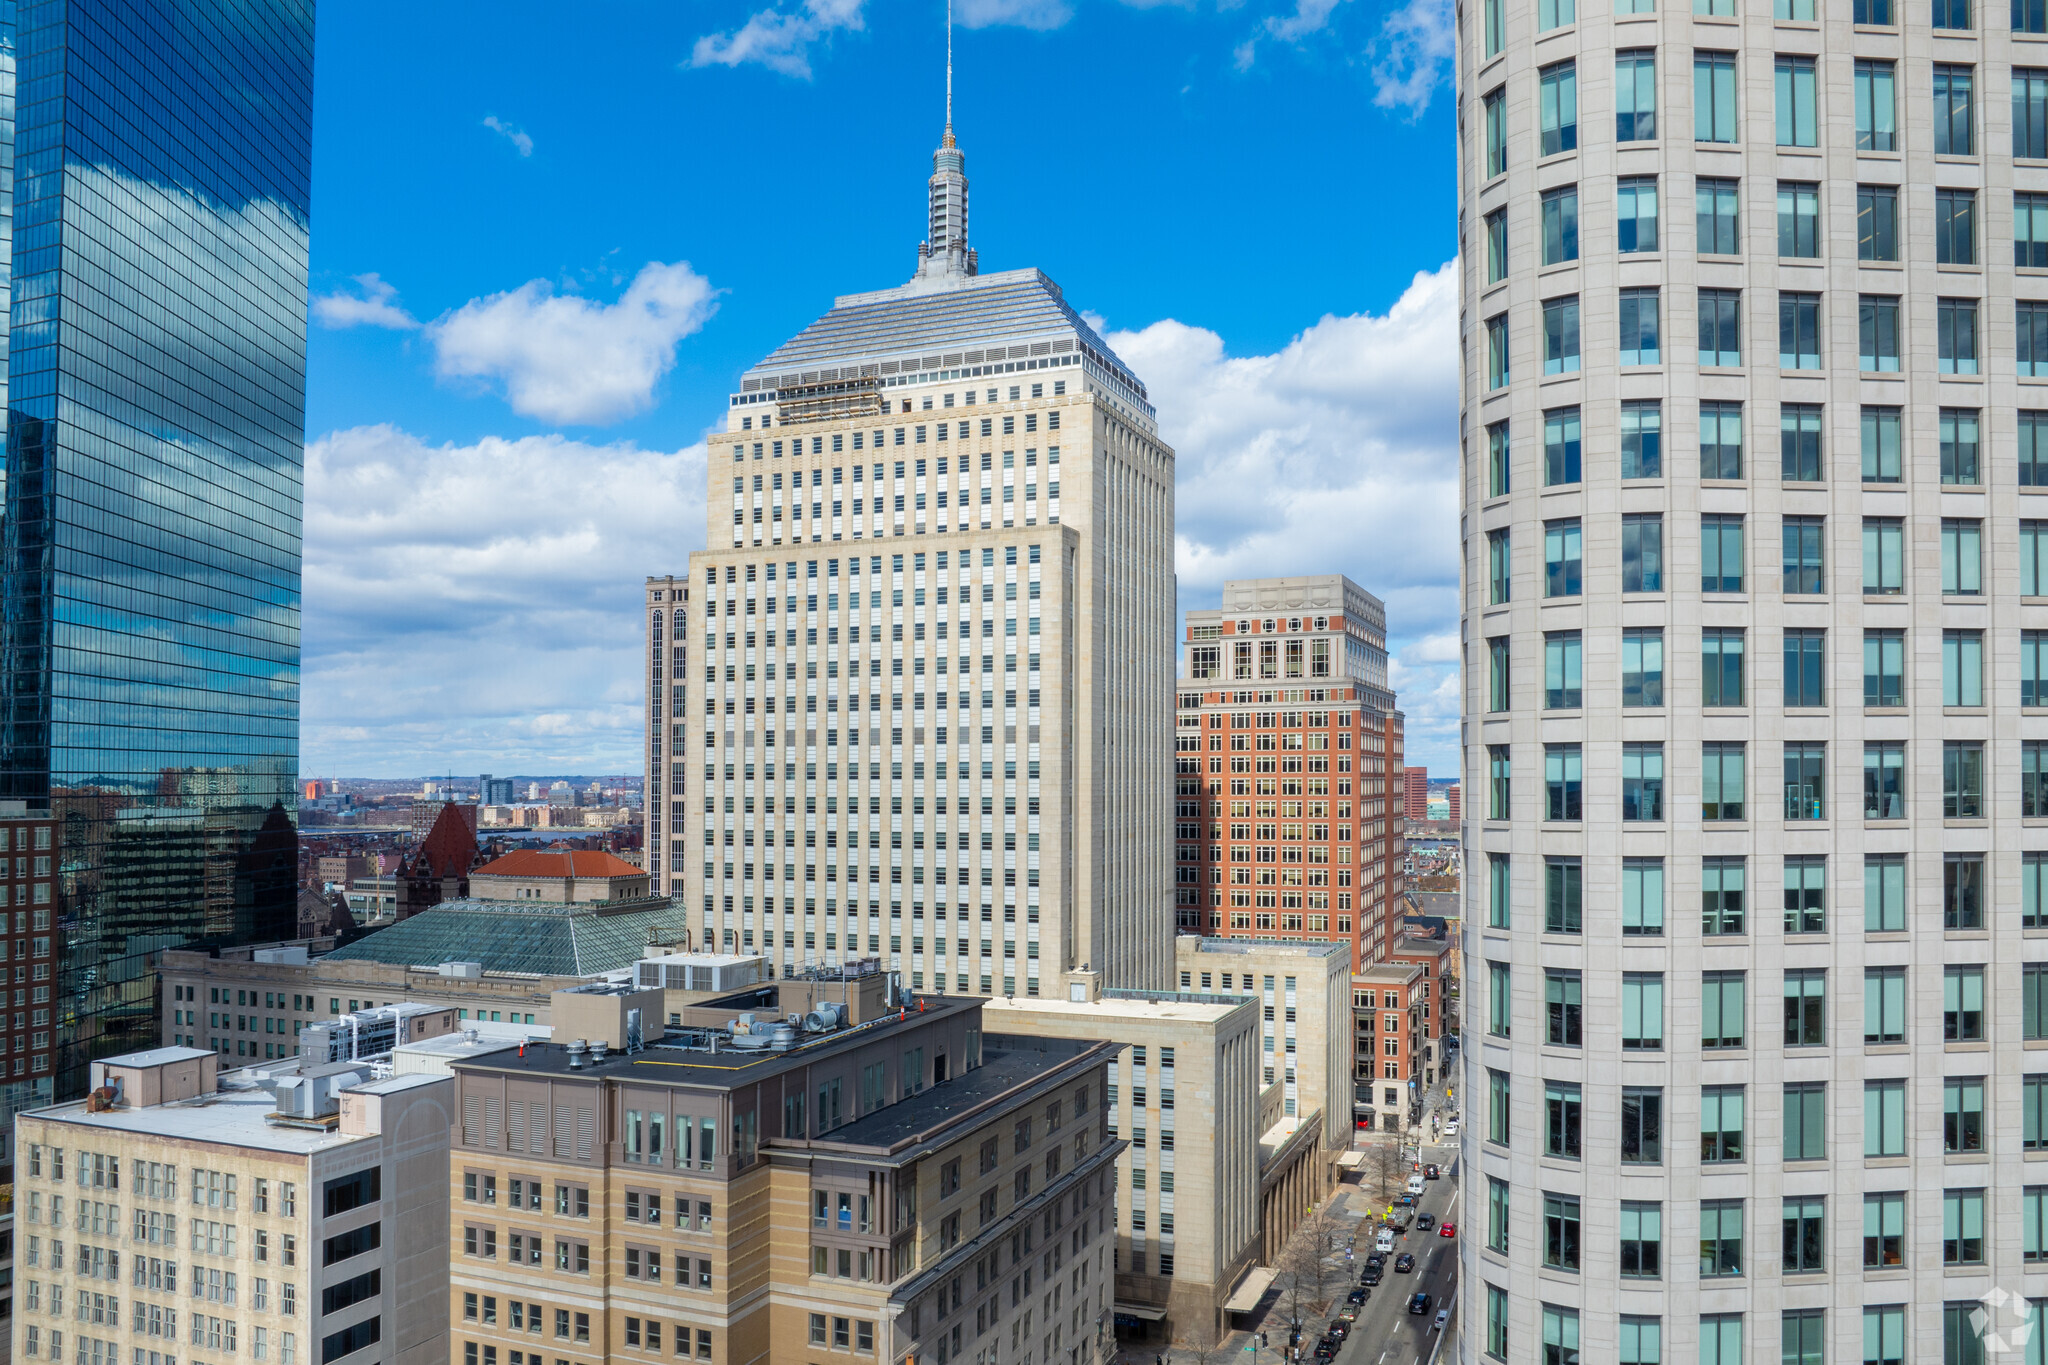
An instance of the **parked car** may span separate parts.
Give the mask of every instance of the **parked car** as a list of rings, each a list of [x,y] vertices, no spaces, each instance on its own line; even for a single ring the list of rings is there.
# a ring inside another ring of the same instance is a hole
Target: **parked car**
[[[1394,1233],[1389,1229],[1382,1229],[1378,1235],[1375,1244],[1376,1252],[1384,1254],[1392,1251],[1394,1247]]]
[[[1457,1137],[1459,1130],[1459,1121],[1455,1117],[1445,1124],[1442,1136],[1447,1139]]]
[[[1356,1304],[1349,1304],[1339,1313],[1339,1320],[1347,1324],[1355,1323],[1360,1311],[1360,1306]]]
[[[1362,1286],[1369,1287],[1378,1285],[1382,1280],[1384,1272],[1382,1266],[1369,1264],[1362,1273],[1361,1280]]]
[[[1455,1236],[1456,1227],[1454,1223],[1448,1222],[1442,1224],[1439,1230],[1439,1236],[1445,1238],[1450,1238]]]
[[[1410,1315],[1425,1315],[1430,1309],[1430,1296],[1426,1293],[1416,1293],[1409,1299],[1407,1310]]]
[[[1386,1259],[1386,1254],[1375,1250],[1367,1259],[1367,1264],[1376,1267],[1384,1267]]]
[[[1425,1212],[1419,1215],[1416,1221],[1417,1230],[1427,1231],[1435,1226],[1435,1215]]]
[[[1331,1337],[1325,1337],[1317,1343],[1314,1353],[1316,1360],[1332,1360],[1338,1353],[1341,1343]]]
[[[1326,1335],[1333,1337],[1341,1342],[1347,1337],[1350,1330],[1350,1323],[1340,1317],[1332,1321],[1326,1330]]]
[[[1395,1273],[1408,1273],[1413,1271],[1415,1266],[1415,1259],[1412,1254],[1404,1253],[1396,1257],[1393,1267]]]
[[[1369,1291],[1364,1288],[1358,1288],[1350,1291],[1347,1295],[1347,1303],[1353,1305],[1363,1304],[1369,1300]]]
[[[1437,1310],[1432,1330],[1442,1331],[1446,1328],[1450,1315],[1450,1310],[1446,1308]]]

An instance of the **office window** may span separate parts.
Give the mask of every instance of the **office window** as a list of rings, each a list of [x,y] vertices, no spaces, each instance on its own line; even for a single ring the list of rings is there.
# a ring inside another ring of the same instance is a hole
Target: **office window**
[[[1617,142],[1650,141],[1656,139],[1656,76],[1654,51],[1647,49],[1621,51],[1616,54],[1615,94],[1617,113]]]
[[[1577,1197],[1545,1193],[1543,1198],[1545,1235],[1543,1264],[1551,1268],[1576,1271],[1580,1264],[1580,1202]],[[1569,1312],[1545,1307],[1545,1338],[1551,1335],[1552,1313]],[[1556,1365],[1569,1365],[1577,1359],[1575,1352],[1556,1357]],[[1573,1339],[1571,1346],[1576,1347],[1576,1313],[1569,1313]],[[1546,1343],[1546,1365],[1552,1360]]]
[[[1538,0],[1538,31],[1542,32],[1574,23],[1576,18],[1576,0]]]
[[[1738,183],[1735,179],[1701,178],[1696,181],[1696,198],[1697,252],[1702,255],[1737,255],[1741,252],[1738,207]],[[1732,56],[1728,56],[1730,70],[1732,74]]]
[[[1505,1291],[1489,1283],[1486,1287],[1486,1330],[1485,1351],[1489,1357],[1505,1361],[1508,1353],[1508,1297]]]
[[[1787,1083],[1783,1088],[1783,1158],[1786,1162],[1820,1160],[1826,1157],[1825,1134],[1825,1083]]]
[[[1583,910],[1582,864],[1578,858],[1546,857],[1545,862],[1545,932],[1564,934],[1581,933]]]
[[[2036,1264],[2048,1260],[2048,1188],[2034,1186],[2023,1189],[2021,1203],[2022,1250],[2023,1261]]]
[[[1650,973],[1625,973],[1623,977],[1621,1043],[1623,1050],[1661,1050],[1663,1039],[1663,976]]]
[[[1508,820],[1511,814],[1511,751],[1508,745],[1494,745],[1488,747],[1490,779],[1489,819]]]
[[[1865,855],[1865,931],[1871,933],[1903,932],[1905,928],[1905,861],[1903,855],[1889,854],[1885,855]]]
[[[1817,145],[1817,100],[1815,62],[1812,57],[1779,55],[1774,62],[1775,88],[1776,139],[1779,146],[1810,147]]]
[[[1579,1360],[1579,1313],[1574,1309],[1545,1304],[1542,1308],[1543,1365],[1575,1365]],[[1549,1260],[1545,1263],[1569,1269],[1577,1269],[1577,1200],[1572,1200],[1570,1232],[1572,1242],[1570,1263]]]
[[[1982,966],[1949,966],[1944,969],[1944,1037],[1946,1041],[1981,1041],[1985,1038],[1983,972]]]
[[[1980,521],[1948,518],[1941,521],[1940,536],[1944,595],[1978,596],[1982,594],[1981,557],[1982,532]]]
[[[1867,1268],[1884,1269],[1903,1267],[1903,1247],[1905,1204],[1903,1193],[1884,1192],[1864,1195],[1863,1265]],[[1866,1361],[1872,1360],[1869,1351],[1871,1310],[1866,1309]],[[1903,1326],[1903,1308],[1884,1310],[1898,1314],[1901,1339]],[[1882,1359],[1898,1360],[1896,1355]]]
[[[1780,1365],[1825,1365],[1824,1310],[1790,1310],[1781,1314],[1781,1342]],[[1791,1254],[1794,1231],[1792,1222],[1795,1204],[1804,1212],[1810,1210],[1813,1221],[1812,1237],[1819,1238],[1820,1200],[1798,1201],[1786,1200],[1786,1270],[1820,1270],[1818,1245],[1813,1248],[1815,1264],[1795,1264]]]
[[[1622,478],[1627,479],[1648,479],[1661,477],[1661,405],[1655,401],[1632,401],[1623,403],[1621,410]]]
[[[1545,157],[1576,149],[1577,124],[1576,74],[1574,63],[1567,61],[1542,68],[1539,73],[1539,112],[1540,154]]]
[[[2023,741],[2021,755],[2021,813],[2024,818],[2048,818],[2048,745],[2040,741]]]
[[[1774,19],[1800,22],[1812,22],[1815,18],[1813,0],[1774,0]]]
[[[1904,549],[1903,523],[1900,519],[1866,517],[1863,521],[1863,561],[1862,576],[1863,590],[1866,595],[1895,595],[1904,592],[1903,575]]]
[[[2022,967],[2022,1007],[2021,1030],[2023,1039],[2034,1040],[2048,1038],[2048,963],[2024,963]]]
[[[2040,159],[2048,156],[2048,70],[2015,68],[2012,73],[2013,153],[2016,158]]]
[[[1904,636],[1902,631],[1885,629],[1864,631],[1864,689],[1863,702],[1866,707],[1883,708],[1903,706]]]
[[[1933,68],[1933,99],[1934,149],[1937,155],[1974,156],[1973,121],[1974,71],[1968,66],[1937,64]]]
[[[2014,33],[2039,34],[2048,33],[2048,4],[2041,0],[2013,0],[2011,26]]]
[[[1698,293],[1699,319],[1699,364],[1703,366],[1737,366],[1741,364],[1740,317],[1740,291],[1732,289],[1700,289]],[[1736,474],[1715,477],[1740,477]],[[1703,432],[1703,445],[1707,435]]]
[[[1545,598],[1578,596],[1582,590],[1582,536],[1580,523],[1575,519],[1545,522]]]
[[[1859,151],[1897,151],[1895,84],[1894,66],[1892,61],[1860,59],[1854,65],[1854,92],[1856,115],[1856,146]]]
[[[2028,852],[2022,854],[2021,871],[2022,928],[2048,928],[2048,853]],[[2043,758],[2042,765],[2048,767],[2048,758]]]
[[[1778,253],[1781,258],[1818,258],[1820,251],[1819,186],[1812,183],[1780,181],[1777,190],[1778,232]]]
[[[1512,888],[1510,859],[1508,854],[1488,854],[1489,878],[1489,904],[1488,927],[1502,929],[1512,928]]]
[[[1826,932],[1826,860],[1823,855],[1787,856],[1784,862],[1784,933],[1789,934],[1814,934]]]
[[[2022,631],[2021,636],[2021,704],[2025,707],[2048,706],[2048,632]]]
[[[1660,1088],[1624,1086],[1622,1090],[1620,1147],[1622,1162],[1629,1164],[1661,1165],[1662,1107],[1663,1092]]]
[[[1983,745],[1979,742],[1962,742],[1950,741],[1944,743],[1943,755],[1944,771],[1944,817],[1951,819],[1980,819],[1983,815]]]
[[[1545,819],[1552,821],[1575,821],[1582,818],[1582,747],[1575,744],[1551,744],[1545,747],[1546,806]]]
[[[1634,177],[1620,179],[1617,190],[1617,249],[1622,254],[1655,252],[1659,249],[1657,184],[1656,177]]]
[[[1976,195],[1974,190],[1940,189],[1936,193],[1936,209],[1935,222],[1937,263],[1976,265],[1975,241]]]
[[[1786,970],[1783,979],[1783,1018],[1785,1047],[1825,1045],[1825,972],[1821,970]]]
[[[1509,421],[1491,423],[1487,428],[1488,460],[1488,497],[1506,496],[1511,490],[1511,446]]]
[[[1972,26],[1970,14],[1971,0],[1932,0],[1932,27],[1936,29],[1969,30]]]
[[[1984,1260],[1984,1192],[1980,1190],[1948,1190],[1943,1193],[1943,1265],[1981,1264]]]
[[[1576,709],[1581,706],[1583,693],[1581,637],[1578,632],[1552,632],[1545,635],[1545,709]]]
[[[1896,261],[1898,257],[1898,236],[1897,187],[1888,185],[1858,185],[1857,197],[1858,259],[1872,261]]]
[[[1663,519],[1654,512],[1637,512],[1622,518],[1622,591],[1663,591]]]
[[[1581,425],[1579,408],[1548,409],[1544,414],[1544,482],[1546,486],[1575,484],[1581,481]]]
[[[1703,1164],[1738,1162],[1744,1161],[1744,1091],[1739,1086],[1710,1086],[1702,1088],[1701,1123],[1701,1160]]]
[[[1492,390],[1506,387],[1511,381],[1509,349],[1508,315],[1502,312],[1486,322],[1488,350],[1488,388]]]
[[[1861,295],[1858,301],[1859,333],[1859,368],[1865,372],[1897,372],[1900,365],[1900,304],[1897,296]]]
[[[1864,1156],[1869,1157],[1892,1157],[1905,1155],[1905,1106],[1906,1084],[1901,1078],[1865,1081],[1864,1132]]]
[[[1488,1020],[1490,1035],[1504,1038],[1511,1037],[1512,1005],[1512,972],[1509,964],[1489,963],[1490,1005]]]
[[[2023,377],[2048,377],[2048,303],[2020,301],[2015,306],[2016,332],[2016,372]]]
[[[1489,605],[1507,604],[1511,596],[1511,558],[1510,531],[1504,528],[1487,532],[1489,579]]]
[[[1623,745],[1622,810],[1623,820],[1659,821],[1663,820],[1664,771],[1663,746],[1656,743],[1633,743]]]
[[[1543,350],[1544,371],[1546,375],[1575,372],[1580,368],[1579,302],[1576,296],[1545,300],[1543,304]]]
[[[1825,630],[1787,630],[1783,635],[1784,703],[1786,707],[1819,707],[1825,705]]]
[[[1702,1047],[1708,1050],[1740,1049],[1746,1045],[1744,994],[1744,975],[1739,972],[1711,972],[1704,974],[1702,982]]]
[[[1977,631],[1948,630],[1943,632],[1943,705],[1950,707],[1977,707],[1983,705],[1983,634]]]
[[[1742,467],[1742,411],[1740,403],[1701,403],[1700,408],[1701,479],[1740,480]],[[2048,472],[2048,446],[2044,446],[2044,472]]]
[[[1699,1273],[1701,1279],[1736,1276],[1743,1274],[1743,1235],[1744,1209],[1742,1200],[1702,1201],[1700,1212],[1701,1219]]]
[[[1482,105],[1486,144],[1486,172],[1488,179],[1505,173],[1507,162],[1507,130],[1505,114],[1505,86],[1494,89],[1483,96]]]
[[[2033,1074],[2022,1077],[2022,1145],[2025,1150],[2034,1151],[2048,1149],[2048,1075]]]
[[[1488,638],[1489,662],[1489,709],[1494,712],[1510,710],[1511,686],[1511,660],[1510,637],[1503,636]]]
[[[1508,1235],[1511,1210],[1511,1195],[1508,1182],[1491,1176],[1488,1180],[1489,1192],[1488,1206],[1489,1212],[1487,1242],[1489,1249],[1505,1254],[1507,1250]]]
[[[1782,1271],[1787,1274],[1818,1273],[1825,1270],[1824,1200],[1818,1197],[1786,1197],[1782,1206]],[[1820,1311],[1784,1314],[1784,1353],[1780,1359],[1788,1365],[1822,1365]]]
[[[1580,974],[1575,971],[1545,970],[1546,1030],[1547,1045],[1577,1047],[1582,1045],[1581,982]]]
[[[1852,7],[1852,22],[1860,26],[1891,26],[1895,24],[1893,0],[1854,0]]]
[[[1627,858],[1623,864],[1622,879],[1623,935],[1628,936],[1655,937],[1664,933],[1664,871],[1662,859],[1653,858]]]
[[[1624,365],[1655,365],[1661,363],[1658,290],[1654,288],[1622,289],[1619,300],[1620,314],[1620,363]]]
[[[1896,741],[1881,742],[1866,742],[1864,749],[1864,819],[1869,820],[1904,820],[1904,744]]]
[[[1865,1030],[1863,1039],[1867,1046],[1904,1043],[1907,1016],[1906,989],[1906,969],[1902,967],[1865,968],[1864,979]]]
[[[1958,930],[1983,928],[1984,861],[1981,853],[1948,853],[1943,858],[1943,928]]]
[[[1902,448],[1901,411],[1898,407],[1867,405],[1861,409],[1861,432],[1862,478],[1865,483],[1899,483],[1902,476]]]
[[[1742,743],[1705,743],[1702,758],[1703,819],[1737,821],[1745,819],[1745,749]]]
[[[1701,519],[1702,561],[1702,591],[1708,593],[1741,593],[1743,589],[1743,518],[1738,515],[1703,515]]]
[[[1982,1077],[1946,1077],[1944,1081],[1944,1151],[1953,1154],[1980,1152],[1984,1150],[1984,1081]]]
[[[1982,484],[1979,439],[1979,415],[1977,410],[1944,408],[1940,412],[1939,427],[1941,483],[1951,485],[1973,486]]]
[[[1821,364],[1820,295],[1780,291],[1779,298],[1780,363],[1781,369],[1819,369]]]
[[[1482,19],[1484,54],[1488,59],[1503,50],[1505,38],[1505,0],[1484,0]]]
[[[1506,210],[1500,209],[1486,215],[1483,221],[1486,240],[1487,280],[1488,285],[1498,283],[1506,277],[1508,266],[1508,252]]]
[[[1661,707],[1663,703],[1663,636],[1661,630],[1652,627],[1625,630],[1622,642],[1623,707]]]
[[[1781,521],[1782,567],[1782,591],[1789,595],[1819,594],[1825,591],[1825,526],[1823,517],[1787,517]],[[1818,412],[1816,408],[1812,413],[1817,423]]]
[[[1661,1203],[1623,1201],[1620,1206],[1620,1273],[1623,1277],[1655,1279],[1661,1277]]]
[[[1542,264],[1548,266],[1579,259],[1578,230],[1578,198],[1576,186],[1567,186],[1544,192],[1540,204]]]
[[[1937,355],[1939,372],[1946,374],[1978,374],[1977,303],[1974,299],[1941,298],[1937,302]]]
[[[1694,60],[1695,140],[1700,142],[1733,143],[1737,136],[1735,54],[1723,52],[1696,52]]]
[[[1746,863],[1739,858],[1708,858],[1702,860],[1702,931],[1705,936],[1738,935],[1746,933]]]
[[[1580,1087],[1576,1084],[1553,1081],[1545,1081],[1545,1155],[1576,1160],[1580,1157],[1582,1105]]]

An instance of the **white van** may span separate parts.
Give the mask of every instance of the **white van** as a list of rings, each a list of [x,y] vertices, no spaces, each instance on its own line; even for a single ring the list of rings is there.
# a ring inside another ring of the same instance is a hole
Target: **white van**
[[[1420,1173],[1411,1175],[1405,1191],[1412,1196],[1420,1196],[1426,1189],[1426,1177]]]
[[[1389,1229],[1382,1229],[1378,1234],[1375,1244],[1375,1250],[1383,1255],[1394,1251],[1395,1241],[1393,1232]]]

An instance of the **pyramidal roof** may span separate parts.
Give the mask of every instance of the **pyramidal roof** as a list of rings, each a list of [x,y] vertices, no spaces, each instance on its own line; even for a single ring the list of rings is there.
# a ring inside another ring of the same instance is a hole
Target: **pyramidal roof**
[[[964,152],[953,138],[949,94],[948,121],[928,186],[928,239],[919,245],[917,270],[909,281],[895,288],[838,296],[829,311],[745,373],[740,390],[748,394],[857,380],[918,383],[1034,370],[1059,363],[1084,365],[1088,375],[1149,421],[1156,420],[1143,384],[1064,297],[1059,285],[1035,268],[980,275],[976,253],[967,244],[967,183]]]

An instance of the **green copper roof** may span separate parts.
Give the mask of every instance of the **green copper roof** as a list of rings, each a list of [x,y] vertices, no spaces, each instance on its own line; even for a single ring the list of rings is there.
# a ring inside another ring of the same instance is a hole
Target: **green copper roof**
[[[332,952],[323,961],[370,961],[427,968],[448,961],[478,961],[486,972],[592,977],[629,967],[645,950],[648,928],[680,926],[685,918],[665,897],[633,902],[637,908],[600,913],[592,906],[509,901],[461,900],[443,903]]]

